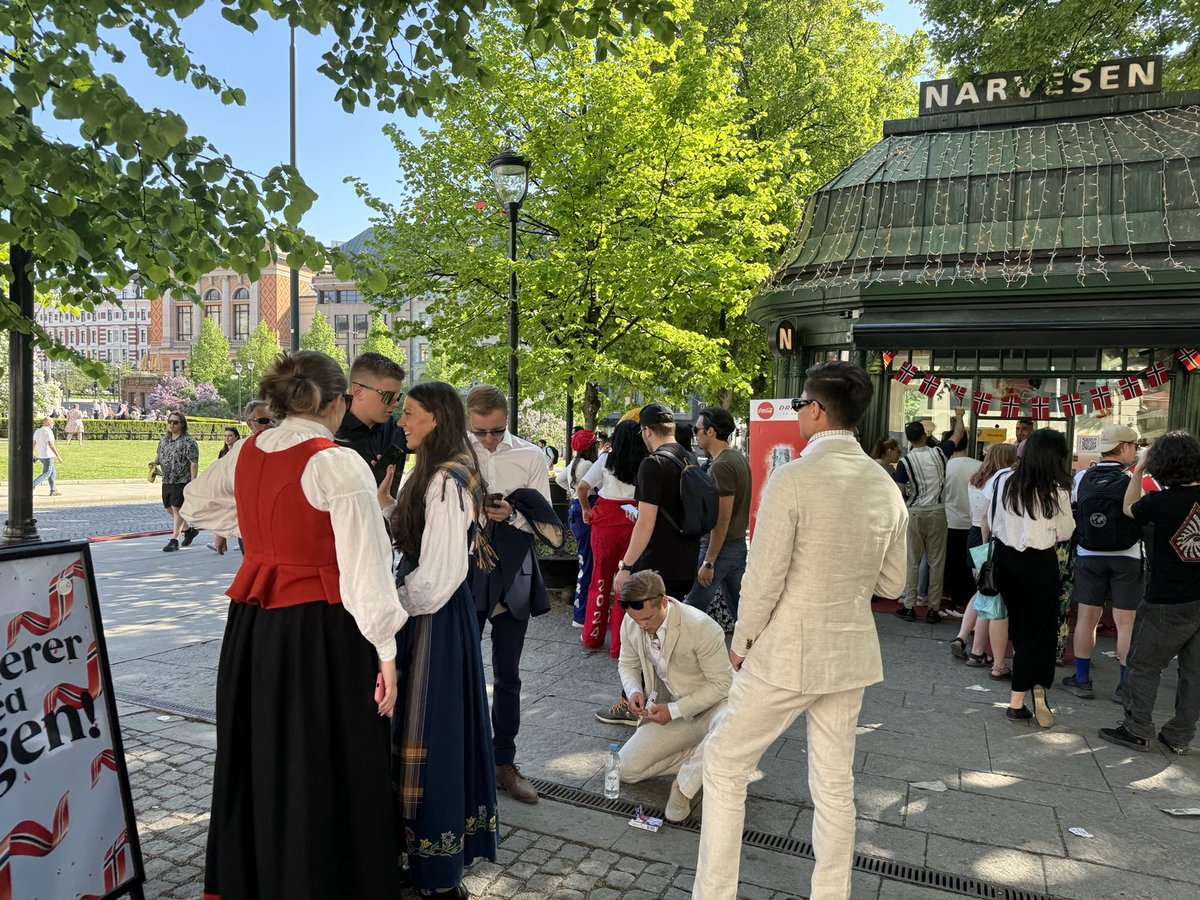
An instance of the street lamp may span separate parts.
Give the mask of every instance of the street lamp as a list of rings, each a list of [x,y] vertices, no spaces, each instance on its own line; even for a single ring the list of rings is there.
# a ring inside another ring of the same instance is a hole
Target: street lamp
[[[509,431],[516,435],[518,428],[518,383],[517,360],[518,334],[517,279],[515,267],[517,256],[517,226],[520,208],[527,194],[529,167],[528,161],[514,151],[506,150],[493,157],[488,164],[494,186],[500,201],[507,209],[509,232],[509,260],[514,264],[510,271],[509,286],[508,331],[509,344],[508,377],[509,401]]]
[[[242,410],[242,387],[241,380],[242,366],[239,361],[234,361],[233,366],[234,372],[233,377],[238,383],[238,405],[236,415],[240,415]]]

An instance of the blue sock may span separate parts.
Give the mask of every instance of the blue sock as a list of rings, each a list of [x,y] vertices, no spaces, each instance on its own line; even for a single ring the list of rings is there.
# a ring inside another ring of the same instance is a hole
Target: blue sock
[[[1126,665],[1120,665],[1120,678],[1119,682],[1122,686],[1127,682],[1128,676],[1128,671]]]
[[[1090,680],[1090,658],[1083,658],[1075,657],[1075,676],[1077,682],[1086,682]]]

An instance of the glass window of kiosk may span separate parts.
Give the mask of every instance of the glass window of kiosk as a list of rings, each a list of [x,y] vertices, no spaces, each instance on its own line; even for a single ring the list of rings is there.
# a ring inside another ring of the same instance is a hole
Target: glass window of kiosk
[[[1118,378],[1109,378],[1079,378],[1076,388],[1084,402],[1085,413],[1074,420],[1073,465],[1076,471],[1086,469],[1099,459],[1098,439],[1105,428],[1114,424],[1125,425],[1134,429],[1143,441],[1152,441],[1167,432],[1170,397],[1170,384],[1147,392],[1145,382],[1141,382],[1145,394],[1126,400],[1119,389]],[[1112,404],[1110,409],[1094,410],[1090,401],[1092,389],[1108,386]]]

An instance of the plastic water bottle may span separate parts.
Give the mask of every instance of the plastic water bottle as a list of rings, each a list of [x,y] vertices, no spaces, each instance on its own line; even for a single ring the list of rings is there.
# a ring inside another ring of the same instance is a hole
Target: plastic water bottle
[[[620,760],[618,752],[618,745],[614,742],[610,746],[606,764],[604,784],[604,795],[606,799],[613,800],[619,799],[620,789]]]

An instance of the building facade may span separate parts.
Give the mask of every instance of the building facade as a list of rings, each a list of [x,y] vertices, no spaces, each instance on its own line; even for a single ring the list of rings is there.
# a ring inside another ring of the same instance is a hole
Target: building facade
[[[1095,98],[1037,97],[1024,105],[930,114],[885,124],[883,139],[814,194],[788,265],[772,288],[754,299],[749,315],[766,330],[773,357],[774,397],[799,396],[807,366],[828,359],[851,359],[866,366],[876,385],[875,400],[861,428],[864,441],[902,433],[905,422],[924,419],[935,432],[948,427],[953,406],[971,410],[972,451],[981,443],[1012,440],[1017,416],[1029,416],[1068,435],[1080,468],[1095,458],[1096,436],[1111,422],[1131,425],[1149,439],[1172,427],[1200,427],[1200,368],[1200,357],[1191,358],[1200,336],[1200,93],[1145,92]]]
[[[144,297],[140,285],[134,282],[115,295],[120,302],[103,302],[90,311],[70,312],[51,307],[37,307],[34,319],[58,342],[76,351],[87,358],[108,363],[126,363],[139,368],[150,350],[149,334],[151,302]],[[55,374],[61,365],[40,356],[38,363],[47,377]]]

